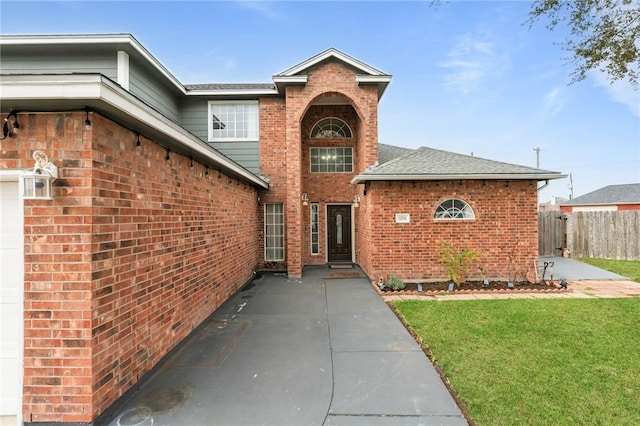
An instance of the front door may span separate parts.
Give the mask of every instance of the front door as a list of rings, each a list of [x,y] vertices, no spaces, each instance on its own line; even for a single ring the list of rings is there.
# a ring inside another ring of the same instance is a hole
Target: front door
[[[336,206],[327,206],[328,214],[328,262],[352,262],[351,221],[351,205]]]

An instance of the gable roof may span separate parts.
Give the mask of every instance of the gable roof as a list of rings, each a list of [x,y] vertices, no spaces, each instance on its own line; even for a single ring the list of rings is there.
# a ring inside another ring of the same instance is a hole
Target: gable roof
[[[334,48],[330,48],[280,73],[276,74],[276,76],[288,77],[300,74],[319,63],[328,59],[333,58],[343,62],[351,66],[363,74],[374,76],[388,76],[387,74]]]
[[[356,71],[356,82],[360,85],[378,85],[378,97],[381,98],[391,80],[392,76],[377,69],[334,48],[330,48],[286,70],[273,76],[273,80],[277,87],[279,92],[283,93],[284,87],[289,84],[306,84],[307,80],[306,71],[320,63],[326,60],[333,59],[337,60],[355,69]]]
[[[580,205],[592,205],[615,204],[635,204],[640,203],[640,183],[631,184],[609,185],[568,201],[560,203],[561,206]]]
[[[497,161],[424,147],[414,150],[410,150],[403,155],[392,160],[383,162],[354,177],[352,184],[376,180],[380,181],[395,180],[463,180],[474,179],[497,180],[546,180],[562,178],[567,176],[559,173],[540,169]],[[402,148],[385,146],[380,149],[384,156],[394,152],[402,154]]]

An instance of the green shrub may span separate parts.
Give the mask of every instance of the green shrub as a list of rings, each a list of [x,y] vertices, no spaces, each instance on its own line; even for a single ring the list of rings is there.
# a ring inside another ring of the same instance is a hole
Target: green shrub
[[[447,277],[453,281],[457,285],[461,284],[465,282],[470,268],[471,263],[479,259],[480,257],[480,252],[473,249],[463,249],[460,251],[455,250],[451,244],[447,242],[439,242],[438,246],[440,254],[440,260],[447,272]]]
[[[387,287],[388,287],[393,290],[401,290],[405,288],[406,286],[404,282],[399,278],[393,275],[389,275],[387,281]]]

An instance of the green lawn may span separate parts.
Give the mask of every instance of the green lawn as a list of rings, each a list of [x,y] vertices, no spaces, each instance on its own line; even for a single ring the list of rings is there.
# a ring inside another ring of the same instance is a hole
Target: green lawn
[[[578,258],[578,260],[592,265],[624,276],[636,282],[640,282],[640,260],[614,260],[590,258]]]
[[[518,299],[471,301],[401,301],[393,304],[431,351],[455,390],[463,401],[477,425],[580,425],[591,424],[640,425],[640,301],[639,297],[622,299]]]

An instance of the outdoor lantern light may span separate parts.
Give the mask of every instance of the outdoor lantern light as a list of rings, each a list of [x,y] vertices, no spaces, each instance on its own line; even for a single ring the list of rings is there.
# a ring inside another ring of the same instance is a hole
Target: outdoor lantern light
[[[302,203],[304,206],[308,205],[309,199],[307,193],[303,193],[301,199],[302,199]]]
[[[32,169],[25,170],[21,177],[23,188],[23,199],[52,199],[52,183],[58,176],[58,172],[57,168],[53,163],[49,162],[46,154],[42,150],[38,150],[33,153],[34,165]]]
[[[359,207],[360,202],[360,198],[358,194],[356,194],[353,200],[354,207],[357,208]]]
[[[17,135],[20,131],[20,127],[17,116],[17,111],[11,110],[7,116],[4,120],[3,129],[2,133],[3,135],[2,139],[6,139],[9,136],[13,136]],[[12,122],[11,126],[8,125],[11,120]]]
[[[86,131],[90,131],[92,127],[92,125],[89,116],[89,112],[90,110],[87,106],[85,109],[86,114],[86,118],[84,122],[84,126]]]

